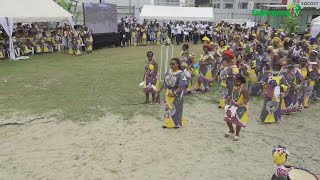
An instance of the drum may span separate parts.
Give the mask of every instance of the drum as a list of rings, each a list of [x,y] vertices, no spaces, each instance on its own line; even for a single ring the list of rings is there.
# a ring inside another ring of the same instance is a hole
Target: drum
[[[299,168],[292,166],[286,166],[286,168],[294,168],[288,172],[290,180],[319,180],[319,178],[314,174],[307,170],[300,168]]]

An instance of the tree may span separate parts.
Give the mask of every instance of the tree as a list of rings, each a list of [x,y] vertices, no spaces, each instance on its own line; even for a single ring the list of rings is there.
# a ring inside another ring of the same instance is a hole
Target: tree
[[[284,30],[290,33],[296,33],[299,28],[298,23],[298,18],[292,18],[288,17],[282,22],[281,26]]]
[[[70,12],[71,4],[72,3],[68,0],[59,0],[57,4],[61,6],[61,7],[69,12]]]
[[[59,5],[64,9],[69,12],[73,15],[75,21],[77,21],[81,14],[82,13],[78,11],[77,13],[76,11],[74,12],[71,11],[72,2],[69,0],[56,0],[57,4]]]

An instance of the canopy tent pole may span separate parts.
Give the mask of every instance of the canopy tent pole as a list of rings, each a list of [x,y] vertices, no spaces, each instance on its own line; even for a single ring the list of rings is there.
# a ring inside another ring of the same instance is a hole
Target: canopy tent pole
[[[14,49],[12,34],[13,32],[13,18],[7,17],[0,17],[0,23],[7,34],[9,38],[9,51],[10,59],[12,60],[16,60]]]

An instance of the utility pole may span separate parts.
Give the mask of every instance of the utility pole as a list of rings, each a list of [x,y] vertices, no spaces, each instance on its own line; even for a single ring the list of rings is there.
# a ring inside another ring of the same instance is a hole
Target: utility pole
[[[131,12],[131,0],[129,0],[129,11],[130,17],[132,15]]]
[[[212,5],[213,15],[214,17],[214,0],[211,0]],[[215,19],[211,20],[214,21],[214,20]]]

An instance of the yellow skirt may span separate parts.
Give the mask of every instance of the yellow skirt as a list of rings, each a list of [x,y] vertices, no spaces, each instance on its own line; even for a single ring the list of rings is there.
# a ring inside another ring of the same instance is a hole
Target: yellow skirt
[[[166,126],[168,128],[172,128],[176,127],[174,122],[172,118],[171,117],[169,118],[165,118],[164,121],[164,126]],[[182,116],[182,126],[185,126],[186,124],[186,120],[184,116]]]
[[[167,95],[172,91],[168,89],[166,90],[165,103],[169,111],[172,111],[174,108],[175,97],[171,97]],[[173,128],[177,127],[172,117],[172,114],[170,114],[171,112],[169,114],[165,114],[164,121],[164,126],[168,128]],[[181,124],[182,128],[184,125],[185,127],[186,121],[185,117],[181,114]],[[176,116],[176,113],[182,113],[184,112],[182,111],[178,110],[174,113]],[[184,106],[181,104],[180,104],[180,105]]]
[[[3,59],[4,58],[4,54],[2,50],[0,48],[0,59]]]
[[[70,55],[74,54],[73,48],[72,50],[70,47],[68,52]]]
[[[46,53],[50,52],[49,51],[49,48],[46,46],[43,47],[43,52]]]
[[[42,52],[42,48],[39,46],[41,45],[37,45],[36,47],[36,51],[37,53],[41,53]]]
[[[89,45],[88,46],[86,50],[88,51],[92,51],[93,50],[93,46],[91,44]]]

